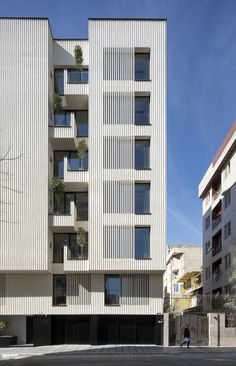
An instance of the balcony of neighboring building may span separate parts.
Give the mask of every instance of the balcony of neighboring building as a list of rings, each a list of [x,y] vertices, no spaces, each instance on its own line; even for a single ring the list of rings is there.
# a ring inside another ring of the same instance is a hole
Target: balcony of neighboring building
[[[220,200],[217,205],[216,205],[212,211],[212,230],[213,230],[220,224],[222,217],[222,205],[221,200]]]
[[[222,232],[220,229],[212,238],[212,257],[213,257],[219,253],[221,252],[222,248]]]

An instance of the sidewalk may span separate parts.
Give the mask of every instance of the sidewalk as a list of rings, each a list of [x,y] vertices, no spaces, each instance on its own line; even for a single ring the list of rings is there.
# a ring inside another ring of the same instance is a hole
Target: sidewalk
[[[9,348],[0,348],[0,361],[10,359],[16,359],[35,356],[52,355],[57,355],[59,356],[73,354],[94,355],[103,354],[101,355],[110,354],[180,354],[184,352],[193,353],[236,353],[236,348],[228,347],[198,347],[194,346],[189,349],[181,348],[177,346],[173,347],[165,347],[153,345],[104,345],[100,346],[82,345],[57,345],[53,346],[43,346],[39,347],[27,346],[16,346]]]

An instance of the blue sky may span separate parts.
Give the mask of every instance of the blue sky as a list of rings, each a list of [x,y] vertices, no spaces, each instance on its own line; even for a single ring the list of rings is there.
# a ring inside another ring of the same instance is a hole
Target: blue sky
[[[87,17],[155,17],[168,19],[168,131],[168,208],[167,212],[168,224],[168,243],[201,243],[202,237],[201,222],[201,203],[198,198],[197,191],[200,180],[236,117],[236,0],[88,0],[84,1],[76,0],[42,0],[38,1],[30,0],[1,0],[0,16],[24,16],[49,17],[54,37],[59,38],[80,38],[87,37]]]

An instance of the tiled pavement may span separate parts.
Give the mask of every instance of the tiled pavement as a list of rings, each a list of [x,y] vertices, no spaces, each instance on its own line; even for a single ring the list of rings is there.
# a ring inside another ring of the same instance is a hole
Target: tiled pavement
[[[185,348],[175,347],[164,347],[152,345],[106,345],[101,346],[81,345],[57,345],[55,346],[43,346],[39,347],[27,346],[17,346],[9,348],[0,348],[0,360],[23,358],[32,356],[36,356],[49,355],[51,354],[60,356],[68,354],[81,354],[86,355],[103,354],[101,355],[110,354],[170,354],[178,354],[182,352],[201,353],[218,352],[222,353],[226,352],[229,353],[231,352],[236,353],[236,348],[228,347],[229,348],[217,347],[192,347],[189,350]]]

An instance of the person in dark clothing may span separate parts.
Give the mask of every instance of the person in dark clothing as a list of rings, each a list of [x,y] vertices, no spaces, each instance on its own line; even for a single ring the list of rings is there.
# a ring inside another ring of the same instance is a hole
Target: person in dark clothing
[[[190,346],[190,331],[187,325],[184,330],[184,340],[181,344],[181,348],[184,344],[187,344],[187,348],[191,347]]]

